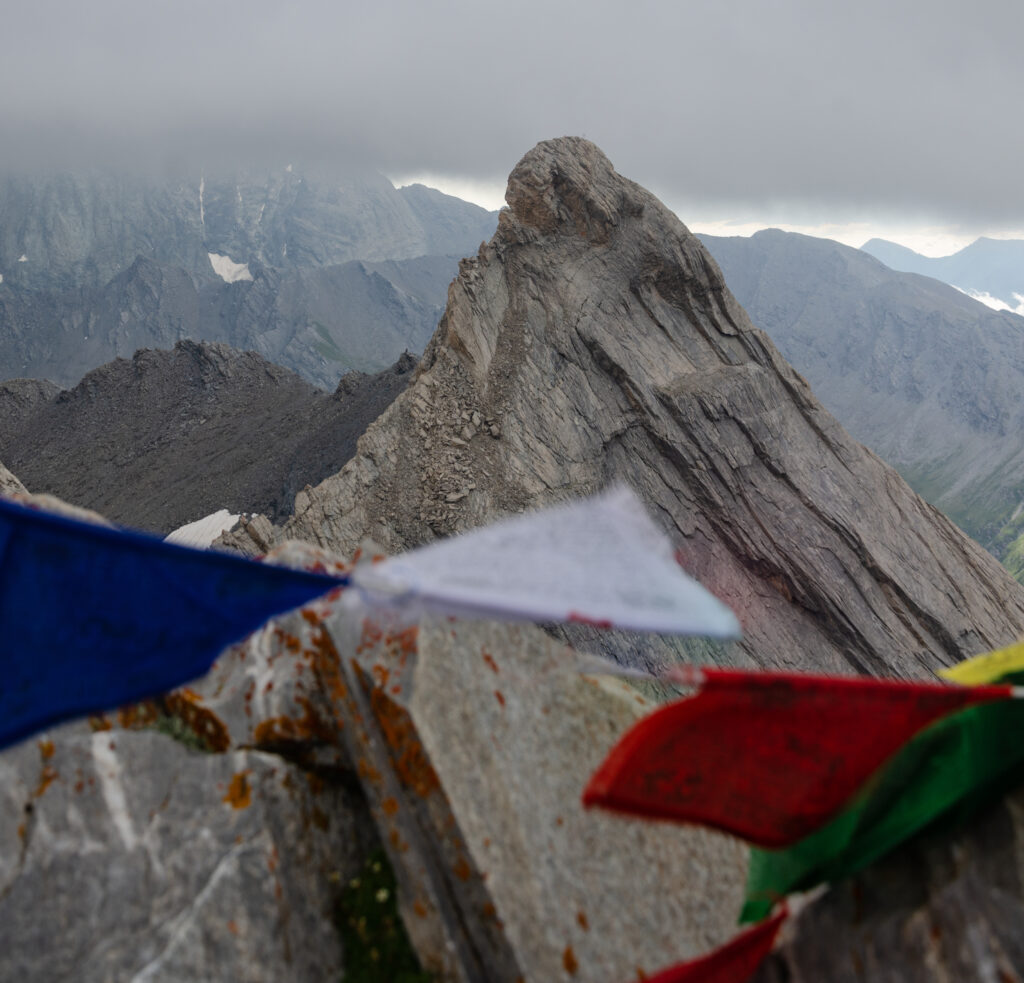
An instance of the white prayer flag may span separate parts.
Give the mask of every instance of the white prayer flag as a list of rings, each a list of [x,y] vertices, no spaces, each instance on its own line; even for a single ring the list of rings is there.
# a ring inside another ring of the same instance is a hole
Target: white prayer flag
[[[599,496],[508,519],[353,571],[353,581],[372,604],[401,607],[410,604],[441,614],[512,620],[575,622],[642,631],[730,638],[740,637],[740,626],[732,611],[678,567],[669,539],[654,525],[635,493],[619,485]]]

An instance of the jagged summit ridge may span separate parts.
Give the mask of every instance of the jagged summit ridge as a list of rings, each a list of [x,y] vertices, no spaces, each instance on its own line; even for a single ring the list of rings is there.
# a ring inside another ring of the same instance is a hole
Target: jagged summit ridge
[[[1024,593],[992,559],[910,491],[895,473],[847,435],[734,300],[716,263],[679,220],[650,193],[620,176],[597,147],[580,138],[539,143],[513,170],[497,233],[475,258],[463,261],[444,316],[423,358],[415,383],[362,437],[359,454],[339,474],[296,498],[296,514],[286,532],[347,552],[368,534],[393,552],[474,526],[496,516],[591,492],[619,477],[635,487],[678,546],[685,566],[739,613],[747,637],[729,658],[766,665],[910,675],[1011,640],[1024,626]],[[670,643],[632,640],[622,644],[621,657],[653,662],[673,654]]]
[[[373,375],[353,374],[331,395],[252,351],[242,352],[218,343],[181,340],[170,350],[140,350],[130,359],[118,359],[91,371],[70,391],[24,381],[0,382],[0,455],[33,491],[50,493],[100,511],[113,520],[163,533],[226,507],[235,514],[261,510],[281,520],[290,513],[296,491],[336,471],[354,454],[357,437],[407,383],[416,360],[407,355],[389,370]]]

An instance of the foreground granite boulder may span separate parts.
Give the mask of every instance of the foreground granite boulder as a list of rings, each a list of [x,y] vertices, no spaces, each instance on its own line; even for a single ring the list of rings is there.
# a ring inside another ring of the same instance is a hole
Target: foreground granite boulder
[[[407,893],[407,922],[427,966],[457,980],[624,980],[695,955],[728,939],[734,931],[745,878],[747,850],[739,841],[701,830],[660,823],[643,823],[582,809],[580,798],[586,780],[624,730],[655,705],[621,680],[584,675],[585,659],[534,627],[430,619],[417,627],[381,626],[367,618],[355,634],[353,615],[342,613],[327,622],[343,659],[347,738],[384,842]]]
[[[101,730],[72,725],[0,755],[0,963],[4,979],[100,981],[318,981],[339,976],[343,963],[340,943],[331,918],[337,888],[356,873],[367,849],[366,823],[358,799],[275,756],[253,751],[214,755],[193,750],[161,733]]]

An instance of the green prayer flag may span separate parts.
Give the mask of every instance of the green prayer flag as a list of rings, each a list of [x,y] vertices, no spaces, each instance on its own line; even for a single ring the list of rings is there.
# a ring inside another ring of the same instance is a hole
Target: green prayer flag
[[[922,830],[940,825],[956,826],[1024,779],[1024,699],[1010,699],[971,707],[944,717],[917,735],[883,765],[835,818],[791,847],[779,850],[752,849],[746,900],[740,921],[756,921],[768,915],[774,903],[791,892],[808,890],[821,883],[835,881],[857,872]],[[1020,685],[1024,680],[1024,673],[1009,673],[994,681]]]

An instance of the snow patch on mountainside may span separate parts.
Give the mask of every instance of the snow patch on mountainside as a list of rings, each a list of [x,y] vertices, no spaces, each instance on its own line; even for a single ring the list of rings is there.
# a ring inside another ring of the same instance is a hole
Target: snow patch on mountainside
[[[1013,297],[1017,302],[1017,306],[1012,306],[1001,299],[986,292],[970,289],[964,289],[954,285],[957,290],[995,310],[1001,311],[1003,310],[1024,316],[1024,295],[1014,292]]]
[[[166,542],[203,549],[208,547],[224,532],[232,528],[241,516],[237,514],[232,514],[226,509],[221,509],[215,513],[180,527],[172,532],[165,538]]]
[[[225,282],[230,283],[241,281],[249,281],[253,279],[247,264],[236,263],[227,256],[210,252],[208,255],[213,269]]]

